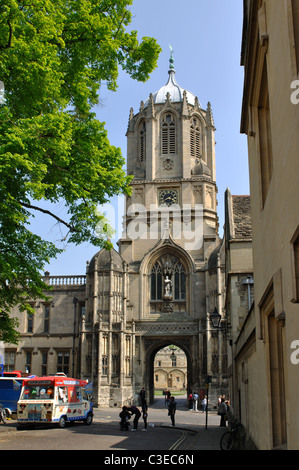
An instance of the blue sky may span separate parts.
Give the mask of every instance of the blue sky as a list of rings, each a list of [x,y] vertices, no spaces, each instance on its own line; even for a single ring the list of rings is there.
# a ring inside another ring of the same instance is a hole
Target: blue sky
[[[121,148],[126,157],[126,133],[130,107],[138,112],[141,100],[145,101],[150,94],[160,89],[168,81],[168,69],[170,52],[169,43],[173,48],[175,61],[176,79],[180,86],[196,95],[204,109],[211,102],[216,128],[216,165],[218,193],[218,212],[221,235],[224,221],[224,193],[227,187],[234,194],[249,194],[248,160],[246,136],[240,134],[240,123],[243,88],[243,68],[240,64],[243,12],[243,2],[238,0],[152,0],[134,0],[132,7],[133,18],[130,28],[138,30],[138,37],[149,36],[155,37],[162,48],[157,68],[146,83],[138,83],[120,70],[117,93],[109,92],[103,83],[100,90],[100,103],[95,109],[98,119],[105,122],[111,144]],[[97,248],[86,243],[79,246],[65,246],[66,251],[44,268],[52,275],[84,274],[87,261],[97,252]],[[52,240],[58,240],[60,236],[59,228],[50,218],[44,218],[43,223],[43,235]]]

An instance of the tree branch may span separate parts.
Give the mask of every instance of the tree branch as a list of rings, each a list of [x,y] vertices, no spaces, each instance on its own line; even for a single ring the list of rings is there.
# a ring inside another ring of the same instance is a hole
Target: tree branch
[[[76,229],[65,221],[54,214],[50,211],[33,205],[22,202],[20,202],[21,205],[26,208],[39,211],[45,214],[49,215],[64,225],[68,228],[69,228],[70,232],[75,232],[79,233],[79,230]]]
[[[7,19],[7,23],[9,27],[9,35],[8,44],[5,46],[0,46],[0,50],[6,49],[11,47],[12,39],[12,32],[13,34],[11,23],[10,25],[10,21],[11,20]]]

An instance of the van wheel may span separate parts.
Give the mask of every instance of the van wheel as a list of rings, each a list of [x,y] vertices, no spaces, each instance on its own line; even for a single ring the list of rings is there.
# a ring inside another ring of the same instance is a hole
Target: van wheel
[[[93,418],[92,414],[88,414],[85,420],[84,419],[84,424],[89,425],[91,425],[93,420]]]
[[[65,428],[66,424],[66,420],[65,416],[61,416],[59,422],[59,427],[61,428]]]

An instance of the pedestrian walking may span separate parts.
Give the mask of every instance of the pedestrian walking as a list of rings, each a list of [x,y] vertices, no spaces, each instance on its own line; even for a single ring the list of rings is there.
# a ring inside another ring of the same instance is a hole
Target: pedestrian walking
[[[202,412],[204,413],[206,411],[207,403],[207,397],[206,394],[202,401]]]
[[[175,426],[175,420],[176,406],[177,404],[174,397],[172,396],[171,395],[170,400],[168,407],[168,415],[170,416],[171,420],[171,426]]]
[[[197,393],[193,393],[193,411],[197,411],[197,407],[198,397]]]
[[[142,416],[144,423],[144,429],[141,431],[147,431],[147,423],[148,413],[148,409],[146,401],[145,400],[142,406]]]
[[[139,418],[141,417],[141,413],[139,409],[135,406],[134,405],[127,409],[131,414],[132,417],[134,414],[133,425],[133,429],[130,430],[133,431],[137,431]]]
[[[218,414],[219,414],[221,418],[220,422],[220,426],[222,427],[226,427],[226,422],[227,406],[225,402],[225,400],[223,396],[221,399],[221,404],[220,402],[219,409]]]
[[[121,419],[120,423],[120,427],[121,431],[127,431],[129,428],[129,421],[131,416],[129,412],[128,413],[128,409],[125,405],[124,407],[123,405],[122,410],[119,415],[119,416]]]

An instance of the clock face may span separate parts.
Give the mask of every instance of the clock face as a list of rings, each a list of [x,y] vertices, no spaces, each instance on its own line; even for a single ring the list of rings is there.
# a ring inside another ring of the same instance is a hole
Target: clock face
[[[161,190],[159,193],[159,206],[163,205],[170,206],[176,204],[178,204],[178,191],[173,189],[164,189],[166,190]]]

